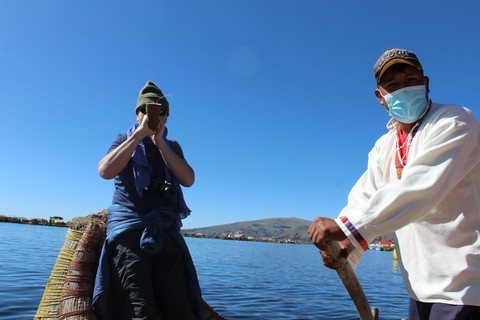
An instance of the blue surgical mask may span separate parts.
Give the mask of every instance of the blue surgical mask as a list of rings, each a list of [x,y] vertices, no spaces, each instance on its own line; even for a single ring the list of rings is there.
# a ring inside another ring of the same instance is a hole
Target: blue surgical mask
[[[412,123],[418,120],[425,114],[428,105],[426,97],[426,86],[424,85],[405,87],[387,95],[383,96],[388,107],[390,116],[403,123]]]

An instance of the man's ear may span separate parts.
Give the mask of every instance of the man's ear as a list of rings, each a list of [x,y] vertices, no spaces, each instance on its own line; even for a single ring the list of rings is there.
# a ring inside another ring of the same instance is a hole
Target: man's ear
[[[381,94],[380,89],[375,89],[375,95],[379,101],[380,104],[385,107],[386,110],[389,111],[388,105],[386,103],[384,98]]]
[[[429,88],[429,78],[426,76],[424,76],[424,80],[426,88],[426,91],[427,95],[428,95],[430,91]],[[428,96],[427,99],[428,101]]]

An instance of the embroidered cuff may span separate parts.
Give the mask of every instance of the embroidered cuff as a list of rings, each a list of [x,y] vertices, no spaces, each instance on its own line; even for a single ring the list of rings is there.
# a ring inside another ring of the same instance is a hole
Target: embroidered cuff
[[[339,217],[339,218],[343,223],[359,244],[364,250],[365,251],[367,251],[369,246],[367,242],[353,225],[348,219],[347,217],[343,216]]]

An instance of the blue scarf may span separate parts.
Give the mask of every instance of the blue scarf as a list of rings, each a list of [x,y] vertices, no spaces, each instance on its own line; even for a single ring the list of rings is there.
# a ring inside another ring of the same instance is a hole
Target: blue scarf
[[[145,143],[153,143],[150,137],[145,138],[138,145],[132,156],[133,162],[133,171],[137,193],[142,197],[145,188],[149,186],[151,182],[151,175],[153,170],[148,160],[145,149]],[[171,182],[176,192],[174,198],[170,199],[170,205],[172,205],[176,212],[180,214],[180,219],[185,219],[189,215],[191,211],[186,204],[184,199],[183,192],[179,183],[175,176],[171,174],[170,170],[162,159],[166,179]],[[132,135],[139,126],[137,121],[127,132],[127,139]],[[167,138],[168,130],[166,127],[163,134],[163,139],[170,148],[170,144]]]

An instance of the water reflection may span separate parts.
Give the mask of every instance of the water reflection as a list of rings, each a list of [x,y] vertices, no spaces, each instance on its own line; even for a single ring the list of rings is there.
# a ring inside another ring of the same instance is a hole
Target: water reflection
[[[186,238],[197,268],[205,300],[223,314],[230,319],[359,319],[356,309],[336,273],[324,267],[317,249],[311,245],[298,245],[231,241],[224,240]],[[368,251],[357,268],[356,273],[370,302],[370,306],[380,308],[380,319],[398,319],[406,316],[408,312],[408,300],[398,266],[394,264],[392,252]],[[212,251],[216,257],[211,256]]]

